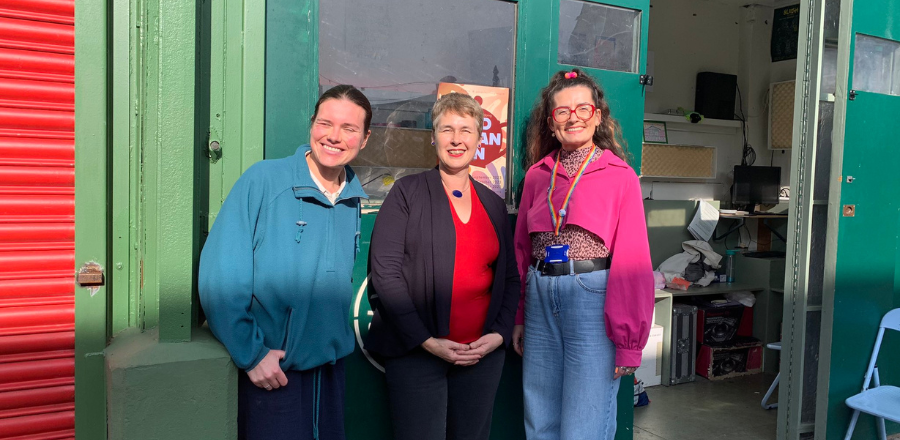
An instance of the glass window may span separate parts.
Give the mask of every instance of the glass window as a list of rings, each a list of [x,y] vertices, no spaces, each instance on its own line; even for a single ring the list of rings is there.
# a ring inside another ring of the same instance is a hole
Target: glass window
[[[559,63],[614,71],[637,72],[639,61],[641,28],[641,15],[640,11],[575,0],[562,0],[560,4],[558,58]]]
[[[516,4],[496,0],[456,0],[451,2],[430,0],[330,0],[320,2],[319,21],[319,93],[337,84],[351,84],[362,90],[373,105],[372,134],[367,146],[353,163],[367,193],[375,199],[383,198],[396,178],[436,166],[437,158],[431,143],[431,108],[436,100],[438,84],[442,82],[512,88],[514,75]]]
[[[852,88],[859,91],[863,91],[900,96],[900,42],[864,35],[857,33],[854,60],[854,68]]]

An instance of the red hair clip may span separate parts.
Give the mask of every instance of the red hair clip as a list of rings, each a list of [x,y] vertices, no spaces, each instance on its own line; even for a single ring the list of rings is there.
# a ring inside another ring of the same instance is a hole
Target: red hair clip
[[[573,79],[577,77],[577,73],[573,71],[574,72],[569,72],[565,73],[564,77],[567,79]]]

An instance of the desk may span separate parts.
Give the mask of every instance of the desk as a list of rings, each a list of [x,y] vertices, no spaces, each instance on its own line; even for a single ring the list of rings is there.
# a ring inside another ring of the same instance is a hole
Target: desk
[[[668,386],[670,377],[671,354],[671,326],[673,303],[673,299],[677,297],[683,297],[709,295],[721,294],[740,291],[749,291],[755,293],[763,291],[767,288],[761,285],[744,283],[714,283],[707,287],[693,287],[686,290],[664,289],[655,291],[655,310],[656,324],[663,326],[663,334],[662,365],[661,374],[662,384]],[[758,329],[754,325],[753,336],[765,341],[764,329]],[[756,321],[756,313],[754,309],[754,321]]]
[[[720,219],[736,220],[738,222],[724,233],[718,236],[714,234],[713,239],[715,241],[721,240],[744,226],[746,219],[762,219],[765,226],[775,235],[785,243],[787,239],[768,224],[768,219],[788,219],[788,214],[720,214]]]

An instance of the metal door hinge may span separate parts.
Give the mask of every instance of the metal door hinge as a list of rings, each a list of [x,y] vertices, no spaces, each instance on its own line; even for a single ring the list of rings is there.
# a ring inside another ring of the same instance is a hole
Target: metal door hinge
[[[855,100],[857,96],[857,92],[854,90],[850,90],[849,94],[848,96],[851,101]]]
[[[652,86],[653,84],[654,79],[652,75],[651,75],[644,74],[639,76],[639,81],[641,85],[648,86]]]

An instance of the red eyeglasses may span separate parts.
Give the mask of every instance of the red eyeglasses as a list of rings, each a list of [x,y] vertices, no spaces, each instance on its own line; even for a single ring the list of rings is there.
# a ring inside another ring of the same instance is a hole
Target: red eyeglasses
[[[570,118],[573,112],[579,120],[585,121],[591,118],[594,114],[596,110],[596,106],[589,104],[581,104],[574,109],[564,106],[558,107],[553,109],[552,112],[553,119],[558,123],[562,123],[567,122]]]

